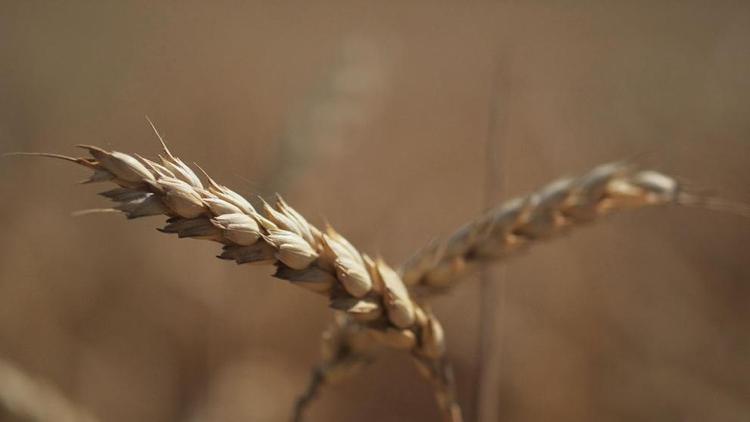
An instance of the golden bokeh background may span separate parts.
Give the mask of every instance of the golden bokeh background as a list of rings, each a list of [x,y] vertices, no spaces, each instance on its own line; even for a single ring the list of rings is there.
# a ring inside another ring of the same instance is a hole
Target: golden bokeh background
[[[750,4],[743,1],[680,1],[382,2],[348,1],[294,2],[0,1],[0,150],[72,153],[74,144],[87,143],[154,156],[159,146],[143,116],[150,115],[176,153],[243,194],[280,192],[313,223],[331,222],[358,247],[397,264],[435,236],[445,234],[481,211],[486,199],[488,123],[494,114],[502,197],[523,194],[556,177],[578,173],[602,162],[631,157],[726,198],[750,203]],[[86,173],[61,162],[14,157],[0,159],[0,358],[53,388],[103,421],[285,421],[318,355],[319,334],[331,316],[322,299],[268,276],[271,270],[216,261],[216,244],[175,239],[155,232],[159,218],[128,222],[111,214],[71,218],[71,211],[105,205],[97,187],[74,185]],[[672,207],[640,211],[615,217],[535,248],[491,274],[495,282],[495,350],[490,367],[494,380],[483,404],[486,421],[750,421],[750,219],[698,209]],[[309,412],[309,421],[424,421],[437,419],[429,385],[422,381],[405,354],[387,353],[357,377],[327,389]],[[468,421],[475,414],[478,283],[472,279],[434,303],[445,329]],[[1,404],[0,420],[27,420]]]

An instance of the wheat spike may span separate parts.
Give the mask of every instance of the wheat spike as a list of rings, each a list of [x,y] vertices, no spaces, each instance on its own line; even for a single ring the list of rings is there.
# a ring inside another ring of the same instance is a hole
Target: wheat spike
[[[224,245],[219,258],[237,262],[273,265],[277,268],[273,276],[329,298],[331,309],[342,312],[348,321],[345,331],[359,330],[356,336],[344,336],[349,339],[359,339],[365,335],[375,344],[407,351],[421,362],[437,361],[444,358],[445,344],[440,325],[436,318],[412,299],[399,274],[380,259],[373,259],[357,250],[351,243],[330,226],[321,232],[278,196],[272,205],[261,199],[260,212],[242,196],[205,175],[204,181],[187,165],[169,151],[162,139],[163,153],[157,162],[138,155],[106,150],[95,146],[79,145],[91,156],[78,158],[48,154],[36,154],[61,159],[79,164],[95,172],[86,182],[113,182],[117,187],[100,194],[116,203],[112,208],[94,211],[121,212],[129,219],[155,215],[167,215],[167,224],[159,230],[182,237],[214,241]],[[312,398],[322,380],[331,378],[334,368],[340,368],[339,362],[334,359],[321,376],[315,377],[307,396]],[[445,421],[456,422],[461,418],[456,408],[441,405]],[[433,371],[426,373],[436,386],[447,383],[445,375]],[[445,389],[436,391],[439,405],[446,398]],[[302,410],[308,401],[303,398],[297,408]]]
[[[635,169],[627,163],[612,163],[599,166],[579,178],[565,178],[554,181],[537,192],[525,197],[513,199],[487,212],[459,229],[445,240],[432,243],[409,259],[400,269],[402,279],[412,292],[420,297],[439,293],[451,287],[482,264],[499,261],[537,242],[561,235],[570,229],[619,211],[647,206],[679,202],[681,197],[680,186],[673,178],[654,171]]]

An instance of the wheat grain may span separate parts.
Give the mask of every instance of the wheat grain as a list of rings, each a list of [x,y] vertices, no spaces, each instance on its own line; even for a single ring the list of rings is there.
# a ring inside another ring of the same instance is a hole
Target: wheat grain
[[[561,235],[571,228],[579,226],[615,212],[633,208],[679,202],[682,197],[679,184],[672,178],[654,171],[639,171],[625,163],[612,163],[599,166],[581,177],[560,179],[551,183],[537,192],[525,197],[511,200],[489,211],[462,227],[444,241],[434,242],[410,258],[400,269],[403,281],[416,296],[423,297],[442,292],[451,287],[482,264],[499,261],[537,242]]]

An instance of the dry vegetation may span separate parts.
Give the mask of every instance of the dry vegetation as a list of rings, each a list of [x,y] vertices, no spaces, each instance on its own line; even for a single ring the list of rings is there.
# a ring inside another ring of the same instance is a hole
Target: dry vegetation
[[[181,242],[153,233],[153,219],[134,219],[125,226],[111,214],[70,218],[71,210],[99,207],[102,200],[68,186],[81,169],[21,158],[0,158],[0,233],[0,420],[213,421],[284,421],[293,413],[310,421],[436,420],[455,416],[460,403],[465,421],[746,421],[750,419],[750,316],[746,246],[750,239],[746,208],[684,195],[684,189],[748,202],[750,174],[748,6],[745,2],[504,2],[465,4],[410,2],[227,3],[73,2],[7,2],[0,18],[0,151],[64,151],[76,142],[101,145],[79,162],[105,179],[137,161],[135,175],[119,174],[107,194],[122,213],[168,215],[163,230],[212,242]],[[131,154],[112,156],[112,149],[140,151],[151,158],[158,146],[142,114],[155,117],[174,151],[199,162],[221,185],[167,153],[150,161]],[[484,192],[488,140],[503,144],[494,173],[503,194]],[[626,163],[612,164],[542,187],[547,181],[642,152],[641,167],[662,169],[681,183]],[[634,207],[665,203],[701,206],[623,212],[601,224],[577,229],[589,220]],[[497,290],[480,290],[473,271],[530,249],[534,252],[493,269],[482,280]],[[476,341],[488,332],[495,340],[487,366],[476,356]],[[241,261],[261,259],[261,265],[227,265],[213,260],[219,241],[223,257]],[[480,298],[496,312],[488,316],[477,309]],[[487,211],[490,203],[531,193]],[[432,383],[415,376],[413,360]],[[478,391],[477,375],[488,376],[482,392]]]
[[[570,228],[624,209],[679,202],[683,196],[675,179],[653,171],[638,171],[623,163],[601,165],[582,177],[560,179],[529,196],[509,201],[464,226],[443,242],[438,242],[416,255],[397,272],[380,258],[373,258],[357,249],[329,225],[321,232],[278,195],[273,206],[260,198],[260,212],[245,198],[210,178],[205,172],[203,180],[180,159],[172,154],[152,124],[164,151],[157,162],[139,155],[105,150],[95,146],[81,145],[91,156],[81,158],[45,153],[21,154],[62,159],[89,168],[94,173],[82,183],[110,182],[118,187],[99,193],[116,203],[112,208],[86,210],[79,215],[97,212],[121,212],[129,219],[158,215],[169,217],[161,232],[176,234],[180,237],[215,241],[224,245],[219,258],[232,260],[239,264],[263,264],[276,266],[275,277],[327,297],[331,308],[338,312],[335,322],[324,334],[324,361],[313,370],[310,385],[295,407],[294,420],[301,420],[304,409],[323,384],[343,377],[368,361],[377,345],[406,351],[411,354],[422,374],[432,382],[443,419],[448,422],[462,422],[461,410],[456,398],[453,372],[445,355],[446,349],[443,328],[425,301],[431,296],[444,291],[481,264],[499,260],[531,243],[557,235]]]

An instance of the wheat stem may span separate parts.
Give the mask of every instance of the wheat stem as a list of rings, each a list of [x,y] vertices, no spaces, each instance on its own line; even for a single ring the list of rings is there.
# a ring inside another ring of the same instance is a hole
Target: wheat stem
[[[371,363],[374,359],[372,355],[373,350],[372,337],[357,323],[342,313],[335,313],[333,321],[323,333],[321,339],[321,349],[322,361],[312,369],[306,390],[296,399],[292,417],[292,422],[302,422],[305,411],[317,397],[323,387],[327,384],[340,382],[355,375],[364,367]]]
[[[429,380],[433,386],[436,401],[441,414],[441,417],[444,422],[463,422],[463,418],[460,406],[457,400],[455,381],[452,367],[447,359],[443,356],[431,358],[421,357],[416,357],[417,366],[422,374]]]
[[[473,420],[481,422],[483,418],[485,399],[491,389],[491,383],[493,379],[489,371],[494,361],[495,325],[496,314],[497,284],[506,280],[492,280],[494,275],[489,268],[483,268],[479,276],[478,321],[478,332],[476,348],[476,370],[474,378],[476,382],[473,407],[474,416]],[[505,129],[507,111],[500,106],[501,93],[499,85],[502,80],[502,66],[499,66],[491,82],[485,145],[485,167],[483,208],[488,210],[501,195],[504,185],[504,179],[505,169],[502,163],[504,159],[503,142],[500,132]],[[509,90],[506,82],[504,93],[507,99]]]
[[[292,422],[303,422],[303,415],[314,399],[318,396],[319,392],[323,385],[324,379],[323,372],[325,368],[318,366],[313,369],[307,388],[298,398],[295,403],[292,419]]]

